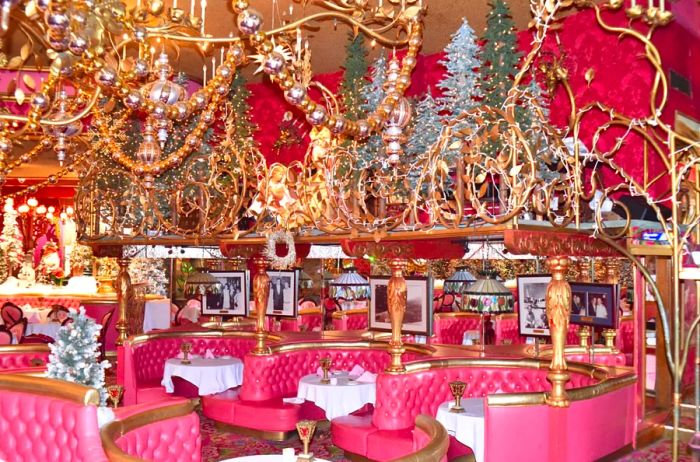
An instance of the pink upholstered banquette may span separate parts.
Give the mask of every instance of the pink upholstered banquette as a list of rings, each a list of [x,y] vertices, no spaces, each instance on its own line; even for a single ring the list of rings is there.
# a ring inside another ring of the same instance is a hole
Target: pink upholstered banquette
[[[233,332],[210,330],[198,330],[196,331],[161,331],[144,334],[130,338],[124,345],[123,352],[118,362],[118,381],[125,387],[124,404],[129,405],[151,401],[161,400],[169,396],[160,384],[163,377],[165,360],[176,356],[180,351],[181,344],[186,341],[192,343],[192,354],[203,355],[208,348],[216,356],[228,355],[238,358],[242,358],[253,348],[255,341],[252,332]]]
[[[317,308],[312,308],[310,309],[300,309],[297,317],[292,319],[282,319],[280,322],[281,331],[296,331],[294,332],[304,331],[308,332],[313,331],[321,331],[323,326],[323,315],[321,310]]]
[[[447,368],[444,361],[432,360],[409,364],[407,374],[379,374],[377,381],[377,400],[374,412],[370,415],[340,417],[332,420],[331,432],[334,444],[351,453],[382,462],[407,454],[412,448],[413,420],[420,414],[434,416],[440,404],[452,399],[448,383],[460,379],[468,384],[464,398],[484,398],[486,409],[486,428],[491,428],[489,418],[492,398],[504,394],[517,394],[544,399],[544,393],[552,388],[546,377],[546,361],[526,360],[501,361],[493,360],[447,360]],[[571,365],[571,379],[567,385],[568,389],[580,389],[598,384],[605,376],[605,372],[587,365]],[[487,452],[492,441],[499,441],[503,446],[502,431],[486,432],[486,444]],[[512,448],[509,458],[494,458],[486,452],[487,460],[520,460],[516,449]],[[465,454],[465,447],[453,440],[449,452]],[[633,387],[630,381],[628,401],[626,405],[633,404]],[[626,412],[632,408],[623,407],[619,416],[620,421],[628,421],[622,411]],[[621,447],[630,441],[620,438],[614,442]],[[548,435],[538,436],[538,442],[547,441]],[[522,422],[530,420],[520,418],[519,428],[522,433]],[[541,451],[530,453],[542,456]],[[510,442],[514,434],[508,433]]]
[[[4,345],[0,346],[0,372],[9,372],[13,373],[26,372],[40,372],[46,369],[48,358],[50,351],[48,345],[44,344],[21,344],[19,345]]]
[[[244,380],[239,392],[230,391],[215,395],[202,397],[202,408],[204,415],[223,423],[264,432],[276,432],[283,433],[293,431],[298,420],[305,418],[324,419],[325,415],[321,409],[308,402],[301,405],[282,402],[283,398],[296,396],[299,380],[305,375],[315,373],[319,366],[319,358],[331,357],[333,370],[351,370],[356,364],[373,373],[381,372],[388,366],[389,356],[386,350],[387,343],[375,342],[327,343],[291,344],[272,348],[271,355],[246,355],[244,361]],[[403,361],[410,361],[429,351],[426,347],[411,345],[403,356]]]
[[[463,341],[464,333],[468,331],[480,331],[482,321],[480,315],[466,312],[450,312],[446,313],[434,313],[433,335],[429,340],[431,344],[446,344],[461,345]],[[495,344],[499,345],[506,344],[519,344],[524,343],[524,337],[520,337],[518,325],[518,316],[514,313],[496,315],[491,319],[494,325],[495,335]]]
[[[368,309],[351,309],[353,310],[336,311],[332,314],[333,330],[365,330],[368,326]]]

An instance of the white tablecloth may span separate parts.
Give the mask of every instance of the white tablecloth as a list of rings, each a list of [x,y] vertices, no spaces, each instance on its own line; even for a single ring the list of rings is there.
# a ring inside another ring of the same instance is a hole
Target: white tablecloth
[[[52,322],[48,323],[33,323],[31,322],[27,324],[26,335],[37,334],[43,334],[55,339],[57,338],[58,334],[61,324]]]
[[[338,383],[334,385],[320,383],[321,378],[315,374],[305,376],[300,379],[297,397],[313,402],[325,411],[328,420],[338,417],[348,415],[369,403],[374,404],[376,399],[376,383],[362,383],[349,380],[347,372],[330,376],[338,379]]]
[[[253,456],[246,456],[228,459],[223,460],[219,462],[288,462],[282,455],[255,455]],[[317,457],[314,457],[314,462],[330,462],[325,459],[321,459]],[[297,456],[294,456],[291,460],[291,462],[296,462]]]
[[[484,400],[481,398],[473,398],[471,399],[461,399],[461,405],[465,410],[460,413],[455,413],[449,412],[449,408],[453,405],[454,401],[445,402],[439,406],[437,413],[436,420],[444,426],[450,435],[454,436],[457,441],[469,447],[474,453],[476,462],[484,462],[484,429],[485,425],[484,418]]]
[[[171,303],[169,299],[165,298],[166,299],[147,300],[145,304],[144,313],[144,319],[143,328],[144,332],[148,332],[154,329],[166,329],[170,328],[170,317]]]
[[[243,380],[243,364],[238,358],[216,358],[212,359],[198,358],[191,358],[191,364],[182,364],[181,359],[171,358],[166,361],[163,378],[161,385],[165,387],[168,393],[174,392],[174,386],[172,380],[173,376],[181,377],[198,387],[200,396],[218,393],[240,385]]]
[[[479,341],[480,337],[480,332],[477,330],[469,330],[464,332],[462,344],[465,345],[474,345],[476,341]]]

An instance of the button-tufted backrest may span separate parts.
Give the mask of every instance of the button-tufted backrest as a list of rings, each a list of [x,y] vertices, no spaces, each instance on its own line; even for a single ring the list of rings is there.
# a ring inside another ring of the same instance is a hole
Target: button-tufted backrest
[[[34,308],[49,308],[56,304],[64,306],[64,307],[78,309],[80,305],[80,299],[73,297],[50,297],[28,296],[17,296],[15,297],[0,297],[0,306],[7,302],[11,302],[18,306],[22,307],[28,304]]]
[[[631,354],[634,352],[634,317],[625,317],[620,320],[619,327],[617,331],[616,342],[616,346],[622,353]]]
[[[479,330],[481,327],[481,320],[479,315],[473,314],[466,314],[457,316],[446,314],[448,315],[434,314],[434,335],[429,342],[433,343],[462,345],[464,334],[467,331]]]
[[[44,368],[48,361],[49,350],[46,345],[14,345],[10,346],[0,346],[0,371],[7,372],[21,369],[38,368]]]
[[[373,416],[373,424],[380,429],[394,430],[412,427],[416,416],[420,414],[435,416],[440,403],[453,399],[448,384],[459,379],[467,384],[464,397],[469,398],[485,397],[490,394],[505,393],[539,392],[551,390],[551,384],[546,380],[547,370],[512,367],[475,367],[441,367],[420,371],[394,375],[380,373],[377,379],[377,391],[375,409]],[[567,388],[588,386],[595,381],[582,374],[570,371],[571,379],[567,384]]]
[[[108,461],[103,450],[97,424],[96,408],[44,395],[6,390],[1,390],[0,397],[0,453],[4,453],[8,460],[19,462],[47,461],[58,462],[97,462]]]
[[[355,365],[359,365],[368,371],[375,373],[382,371],[388,366],[389,356],[386,350],[378,348],[374,349],[364,348],[353,349],[345,348],[312,348],[258,356],[250,354],[244,358],[244,375],[243,384],[239,395],[241,399],[257,401],[291,396],[296,394],[300,377],[316,372],[319,367],[319,358],[331,357],[332,362],[331,369],[350,371]],[[416,353],[408,352],[401,357],[405,362],[416,358]]]
[[[185,341],[192,343],[192,354],[203,355],[208,348],[216,356],[228,355],[238,358],[243,358],[245,354],[253,348],[255,340],[250,337],[241,338],[237,337],[183,337],[159,338],[154,338],[131,347],[134,360],[134,370],[137,383],[146,383],[150,381],[162,379],[165,361],[178,355],[181,345]]]
[[[517,314],[508,314],[504,315],[497,315],[495,321],[496,345],[509,344],[519,344],[524,343],[525,337],[521,337],[519,332],[518,319]]]
[[[593,364],[608,366],[625,366],[626,362],[626,356],[622,353],[605,353],[599,354],[597,353],[593,355]],[[591,356],[588,354],[567,354],[565,360],[586,363],[591,363]]]
[[[116,441],[117,446],[129,455],[150,461],[187,462],[199,462],[202,458],[199,416],[194,412],[187,415],[168,419],[137,428],[126,433]]]
[[[570,322],[567,334],[567,345],[578,345],[579,343],[579,335],[578,337],[579,326],[571,323]]]
[[[359,313],[348,313],[346,320],[346,330],[362,330],[367,329],[368,325],[368,319],[367,314]]]

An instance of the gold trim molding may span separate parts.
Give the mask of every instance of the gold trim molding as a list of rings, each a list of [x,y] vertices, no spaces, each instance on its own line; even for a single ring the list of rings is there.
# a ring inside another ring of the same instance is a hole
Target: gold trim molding
[[[31,375],[9,374],[0,374],[0,390],[4,390],[23,393],[28,393],[47,396],[70,401],[86,406],[91,405],[98,406],[100,401],[99,394],[96,389],[75,383],[43,377],[39,377]]]

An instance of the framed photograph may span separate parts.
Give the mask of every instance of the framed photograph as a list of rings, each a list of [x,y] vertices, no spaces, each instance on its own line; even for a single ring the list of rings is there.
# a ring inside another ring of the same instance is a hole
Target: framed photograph
[[[407,293],[407,304],[403,322],[402,333],[426,336],[432,336],[432,279],[423,277],[406,277]],[[388,307],[388,277],[372,277],[370,281],[369,329],[379,331],[391,331]]]
[[[204,315],[227,316],[246,316],[248,311],[248,282],[249,276],[247,271],[229,271],[225,272],[211,272],[221,283],[221,292],[204,295],[202,301],[202,312]]]
[[[300,272],[296,270],[290,271],[267,271],[270,278],[270,290],[266,313],[271,316],[288,317],[297,317],[298,285]]]
[[[589,283],[570,283],[572,294],[570,322],[573,324],[607,328],[616,328],[619,294],[619,286],[615,284]]]
[[[517,275],[518,299],[518,311],[519,331],[521,336],[538,337],[546,337],[550,336],[545,306],[546,289],[551,280],[551,275]]]

